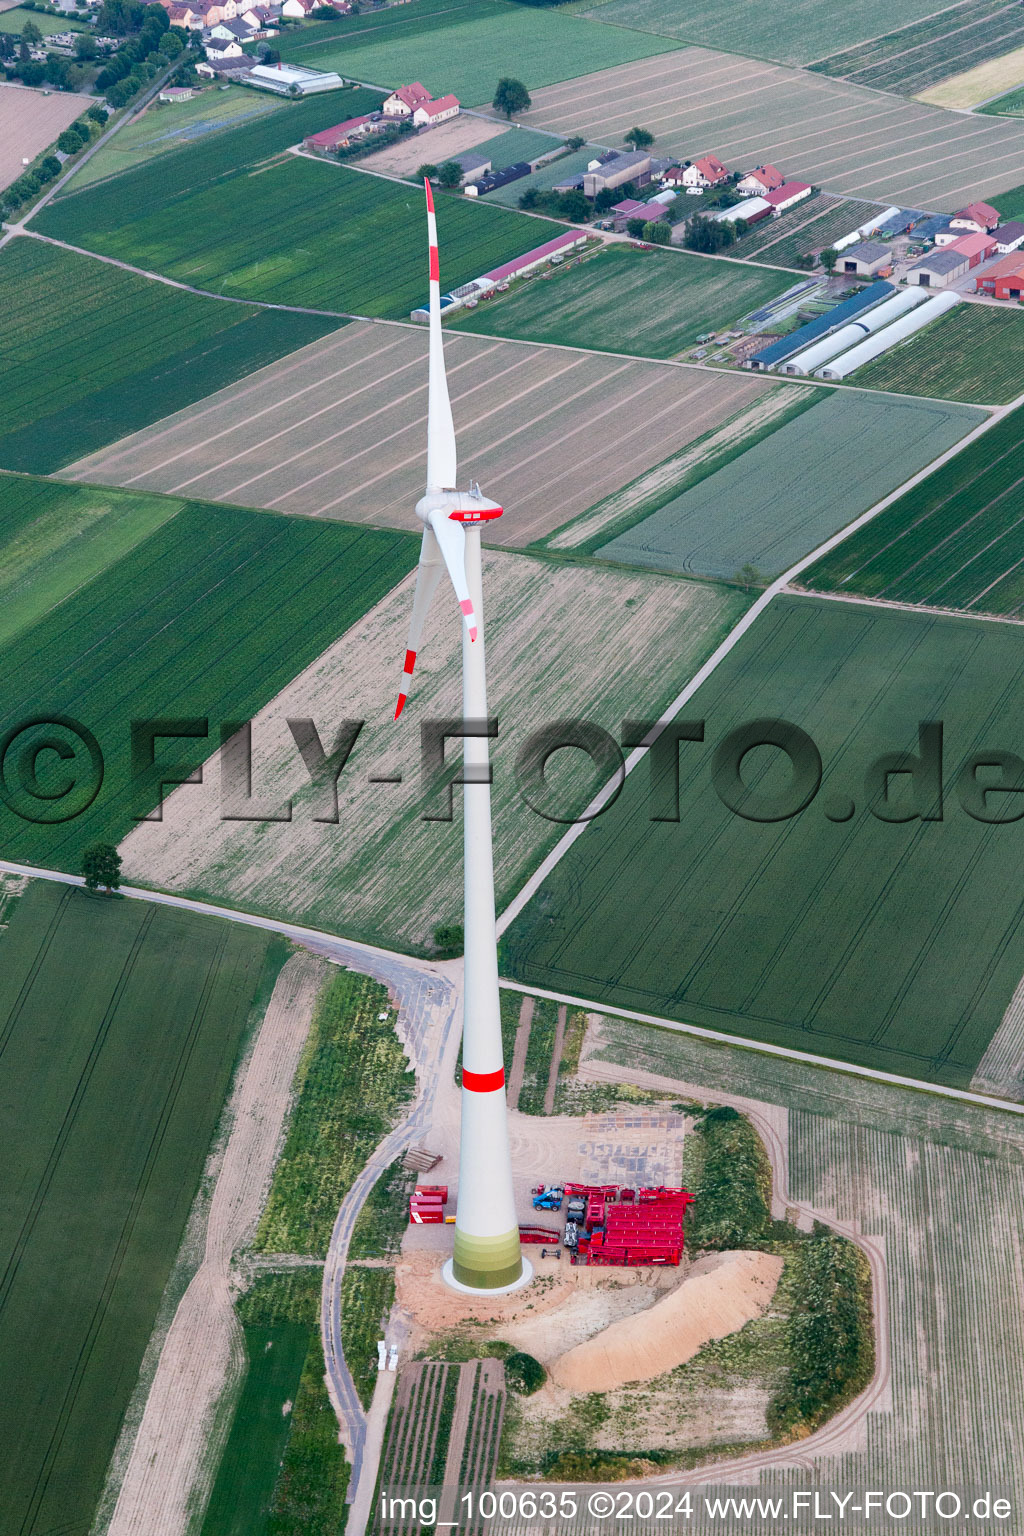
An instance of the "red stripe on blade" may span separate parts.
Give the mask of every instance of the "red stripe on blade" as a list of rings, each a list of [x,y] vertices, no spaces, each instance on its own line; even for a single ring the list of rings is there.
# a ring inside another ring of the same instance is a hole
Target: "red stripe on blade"
[[[413,672],[417,653],[411,649],[407,649],[405,656],[404,671],[405,675],[411,676]]]
[[[397,720],[402,712],[407,698],[406,694],[400,693],[397,703],[394,718],[394,720]]]
[[[475,1073],[463,1068],[462,1075],[462,1087],[474,1092],[491,1092],[504,1087],[505,1077],[503,1067],[492,1073]]]
[[[429,213],[434,213],[434,207],[431,184],[429,178],[425,178],[426,205]]]
[[[438,249],[433,246],[429,248],[429,280],[439,282],[439,260]]]

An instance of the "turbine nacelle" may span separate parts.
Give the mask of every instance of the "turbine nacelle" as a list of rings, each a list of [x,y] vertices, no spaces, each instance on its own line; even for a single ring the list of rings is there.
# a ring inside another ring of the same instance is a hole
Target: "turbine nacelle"
[[[422,523],[429,525],[432,513],[437,512],[453,521],[465,524],[493,520],[503,515],[503,508],[482,494],[477,484],[473,483],[469,492],[428,490],[416,504],[415,513]]]

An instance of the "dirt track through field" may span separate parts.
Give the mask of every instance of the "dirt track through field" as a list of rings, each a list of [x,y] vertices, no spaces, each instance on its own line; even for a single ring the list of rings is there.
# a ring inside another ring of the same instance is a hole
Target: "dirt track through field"
[[[230,1256],[257,1221],[270,1180],[288,1106],[292,1079],[308,1030],[317,993],[327,970],[325,962],[303,951],[289,960],[278,978],[249,1063],[232,1101],[233,1122],[211,1202],[204,1259],[181,1301],[164,1344],[107,1536],[185,1536],[192,1508],[205,1506],[227,1425],[216,1424],[216,1408],[225,1389],[240,1379],[246,1367],[243,1334],[234,1312],[230,1276]]]
[[[295,513],[408,528],[425,480],[427,331],[356,323],[63,471],[70,478],[222,500]],[[763,380],[452,333],[444,344],[459,447],[461,480],[479,476],[485,492],[508,506],[508,515],[488,530],[488,542],[520,547],[541,537],[777,386]]]
[[[544,88],[534,93],[530,125],[564,134],[581,133],[595,143],[619,144],[627,128],[638,122],[657,135],[657,153],[690,158],[711,150],[730,167],[744,168],[771,160],[789,175],[847,195],[923,209],[954,210],[972,197],[992,195],[1024,182],[1024,124],[1005,120],[963,116],[814,74],[700,48],[691,48]]]
[[[40,90],[0,83],[0,191],[10,185],[24,171],[23,160],[32,160],[55,141],[59,134],[86,109],[89,100],[74,93],[46,92]]]

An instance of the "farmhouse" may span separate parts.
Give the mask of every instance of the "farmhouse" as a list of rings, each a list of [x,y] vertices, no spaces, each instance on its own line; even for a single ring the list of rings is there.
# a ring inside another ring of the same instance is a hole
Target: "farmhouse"
[[[1015,251],[975,278],[975,291],[986,293],[998,299],[1021,301],[1024,296],[1024,252]]]
[[[220,22],[210,30],[210,39],[215,39],[243,43],[252,40],[254,29],[243,21],[236,19],[228,22]]]
[[[723,184],[728,180],[729,173],[726,168],[716,156],[710,154],[700,158],[684,167],[681,176],[681,181],[684,186],[702,189]]]
[[[999,214],[994,208],[984,202],[975,202],[955,214],[951,221],[951,228],[974,233],[982,233],[994,230],[999,222]]]
[[[419,82],[415,82],[410,85],[399,88],[386,97],[382,105],[382,111],[387,117],[407,118],[412,116],[418,108],[432,101],[431,93]]]
[[[997,252],[1001,255],[1006,255],[1019,248],[1024,241],[1024,222],[1012,221],[998,227],[995,234]]]
[[[849,247],[842,252],[838,267],[842,272],[863,276],[874,276],[891,260],[891,253],[888,247],[879,242],[865,241]]]
[[[460,102],[454,95],[448,94],[441,98],[429,101],[418,106],[413,113],[412,120],[417,127],[431,127],[457,116],[460,110]]]
[[[785,181],[783,174],[773,165],[763,165],[742,176],[736,184],[738,191],[755,196],[763,196],[783,186]]]
[[[593,162],[583,176],[583,191],[586,196],[592,198],[603,190],[612,189],[630,181],[639,186],[647,184],[651,178],[651,156],[643,152],[636,151],[614,155],[602,163]]]
[[[328,129],[323,130],[305,138],[302,143],[306,149],[322,152],[330,152],[350,144],[366,136],[383,130],[387,125],[381,122],[378,114],[355,117]]]
[[[168,15],[170,24],[188,30],[202,30],[204,24],[202,15],[194,11],[190,6],[182,4],[176,4],[168,7]]]
[[[256,65],[249,72],[248,80],[251,85],[279,94],[305,96],[340,88],[344,83],[339,75],[334,72],[319,71],[306,67],[280,63],[274,65]]]
[[[906,282],[934,288],[944,288],[955,282],[968,271],[968,256],[954,248],[949,248],[942,250],[937,250],[919,259],[911,267],[906,275]]]
[[[765,194],[765,199],[773,209],[773,216],[779,216],[784,212],[810,196],[813,190],[810,184],[796,181],[788,181],[778,188]]]

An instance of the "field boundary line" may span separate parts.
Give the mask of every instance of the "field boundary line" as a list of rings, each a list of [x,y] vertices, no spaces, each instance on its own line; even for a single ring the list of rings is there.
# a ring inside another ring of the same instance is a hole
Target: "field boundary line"
[[[618,793],[624,780],[641,762],[649,749],[695,693],[714,672],[773,599],[784,592],[808,568],[885,510],[898,499],[989,430],[1011,410],[1024,402],[1023,395],[1009,405],[999,408],[952,446],[858,517],[816,547],[773,581],[745,613],[660,716],[645,742],[633,750],[625,760],[624,769],[614,775],[601,787],[582,812],[581,817],[560,839],[497,919],[497,934],[501,937],[590,823]]]
[[[853,593],[825,592],[794,584],[786,589],[786,594],[794,597],[821,598],[828,601],[888,609],[945,618],[955,618],[1020,626],[1024,625],[1024,618],[965,609],[958,609],[879,598]]]
[[[517,982],[502,977],[499,981],[500,988],[560,1003],[586,1011],[640,1023],[732,1047],[795,1061],[802,1064],[884,1083],[901,1089],[926,1093],[1024,1117],[1024,1103],[903,1076],[820,1055],[724,1032],[595,1000]]]

